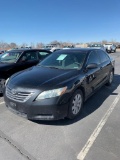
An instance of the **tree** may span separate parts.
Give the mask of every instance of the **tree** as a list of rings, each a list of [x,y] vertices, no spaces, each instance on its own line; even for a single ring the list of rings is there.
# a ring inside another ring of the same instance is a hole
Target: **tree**
[[[44,44],[42,43],[37,43],[36,46],[36,48],[40,49],[38,48],[43,48],[44,46]]]
[[[12,50],[12,48],[17,48],[18,47],[16,43],[13,42],[9,44],[9,46]]]
[[[51,44],[55,44],[59,45],[61,43],[56,40],[53,41],[49,43]]]
[[[6,50],[10,48],[9,46],[10,45],[5,42],[1,41],[0,44],[0,49],[2,50]]]
[[[26,43],[22,43],[21,47],[24,48],[28,46],[28,44]]]
[[[35,45],[32,41],[30,47],[33,48],[35,48]]]
[[[104,44],[108,43],[107,40],[102,40],[102,44]]]

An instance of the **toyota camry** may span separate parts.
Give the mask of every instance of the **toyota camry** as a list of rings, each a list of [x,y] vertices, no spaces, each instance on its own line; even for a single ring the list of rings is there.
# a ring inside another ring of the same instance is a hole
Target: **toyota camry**
[[[32,120],[54,120],[61,119],[67,117],[71,119],[75,118],[81,111],[84,102],[98,89],[105,84],[109,85],[112,83],[114,74],[114,62],[108,54],[102,50],[98,49],[88,48],[83,49],[74,49],[60,50],[55,52],[49,56],[44,60],[37,65],[24,71],[19,72],[15,74],[8,79],[7,78],[4,94],[4,99],[7,107],[14,112],[22,115]]]

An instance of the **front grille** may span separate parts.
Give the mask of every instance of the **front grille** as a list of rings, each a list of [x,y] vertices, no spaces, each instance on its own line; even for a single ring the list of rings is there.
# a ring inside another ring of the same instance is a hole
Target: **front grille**
[[[33,94],[35,92],[29,92],[17,90],[14,90],[14,93],[12,88],[11,90],[10,88],[6,87],[6,95],[9,99],[19,102],[23,102],[23,103],[27,101]]]

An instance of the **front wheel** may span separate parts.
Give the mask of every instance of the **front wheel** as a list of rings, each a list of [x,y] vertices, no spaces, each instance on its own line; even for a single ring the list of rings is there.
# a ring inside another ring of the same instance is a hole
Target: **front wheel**
[[[83,104],[83,95],[82,91],[78,89],[78,90],[75,91],[72,96],[69,104],[68,116],[66,116],[70,119],[72,119],[76,117],[80,112],[82,108]]]
[[[111,85],[113,81],[113,78],[114,74],[112,70],[109,75],[108,81],[106,85],[110,86]]]
[[[5,84],[6,80],[4,79],[3,78],[0,82],[1,87],[0,88],[0,94],[4,94],[3,93],[5,87]]]

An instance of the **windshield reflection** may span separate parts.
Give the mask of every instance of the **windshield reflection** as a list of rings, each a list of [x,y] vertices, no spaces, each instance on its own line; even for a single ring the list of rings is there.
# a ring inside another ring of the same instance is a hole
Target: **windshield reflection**
[[[52,68],[59,69],[81,69],[83,65],[86,55],[85,53],[71,52],[73,53],[65,52],[59,53],[59,51],[57,52],[56,50],[56,52],[47,57],[47,58],[38,64],[39,66]]]

